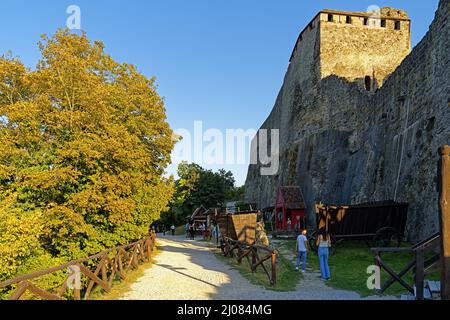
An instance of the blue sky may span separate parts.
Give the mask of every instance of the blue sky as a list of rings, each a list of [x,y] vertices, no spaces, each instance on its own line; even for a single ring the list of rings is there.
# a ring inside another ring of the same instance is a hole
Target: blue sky
[[[59,28],[65,27],[68,6],[74,4],[80,6],[82,13],[82,28],[92,40],[101,40],[105,43],[107,52],[119,61],[135,64],[141,72],[148,76],[156,76],[160,95],[165,97],[168,119],[173,129],[184,128],[193,131],[194,121],[201,120],[205,129],[216,128],[223,130],[230,128],[257,129],[269,114],[282,83],[292,49],[299,33],[318,11],[325,8],[364,12],[370,5],[387,6],[406,9],[412,20],[412,41],[414,46],[425,34],[437,8],[438,0],[417,1],[405,0],[339,0],[288,0],[284,1],[244,0],[163,0],[159,1],[147,0],[116,1],[112,0],[32,1],[17,0],[4,2],[0,14],[0,53],[10,50],[29,67],[35,67],[39,54],[36,44],[41,34],[52,34]],[[201,163],[205,167],[213,169],[223,167],[234,172],[238,184],[244,184],[247,170],[247,165],[208,166]],[[174,173],[175,165],[168,169]]]

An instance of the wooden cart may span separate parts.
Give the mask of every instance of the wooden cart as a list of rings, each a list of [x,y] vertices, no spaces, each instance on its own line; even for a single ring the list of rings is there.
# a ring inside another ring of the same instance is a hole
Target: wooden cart
[[[249,245],[253,245],[256,241],[256,230],[257,216],[259,212],[255,211],[250,211],[246,212],[241,212],[233,214],[221,214],[217,216],[217,222],[219,226],[220,232],[222,236],[238,241],[247,243]]]
[[[404,239],[404,234],[407,220],[408,204],[391,201],[385,201],[346,206],[344,205],[338,206],[334,205],[328,206],[321,204],[316,205],[317,223],[317,229],[311,236],[309,242],[312,249],[317,251],[316,241],[320,230],[325,230],[329,232],[331,236],[332,243],[337,244],[346,240],[364,240],[369,246],[376,247],[400,246],[401,241]]]

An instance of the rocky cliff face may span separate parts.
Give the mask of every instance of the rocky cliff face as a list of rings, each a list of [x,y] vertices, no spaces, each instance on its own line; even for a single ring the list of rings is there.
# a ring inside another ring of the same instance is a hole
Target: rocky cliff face
[[[300,185],[307,208],[309,225],[315,225],[314,203],[320,201],[327,203],[359,203],[369,201],[393,200],[410,203],[407,232],[413,243],[438,230],[438,204],[437,181],[438,146],[450,143],[450,40],[450,0],[441,0],[434,20],[426,36],[403,61],[384,81],[382,87],[373,92],[368,92],[356,81],[337,75],[321,76],[320,47],[320,31],[313,31],[303,39],[302,47],[295,50],[299,58],[292,61],[274,108],[262,129],[280,129],[280,169],[277,176],[260,176],[260,165],[250,165],[246,185],[246,196],[248,201],[257,202],[260,207],[273,206],[277,188],[282,185]]]

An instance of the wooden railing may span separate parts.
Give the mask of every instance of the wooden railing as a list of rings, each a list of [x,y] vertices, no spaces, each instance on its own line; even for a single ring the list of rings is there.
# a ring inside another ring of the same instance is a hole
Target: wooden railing
[[[383,293],[396,282],[399,282],[409,293],[414,294],[414,288],[408,283],[402,279],[410,270],[414,268],[416,264],[416,260],[414,258],[404,266],[400,272],[395,271],[383,260],[382,253],[393,253],[408,252],[412,252],[411,248],[401,248],[370,248],[375,257],[375,264],[382,270],[386,271],[390,277],[382,284],[381,288],[377,289],[378,293],[381,294]]]
[[[227,237],[222,237],[222,251],[225,257],[235,258],[240,265],[245,257],[248,262],[250,268],[253,273],[257,272],[257,268],[261,267],[267,276],[269,281],[272,286],[276,285],[277,277],[276,273],[277,251],[268,247],[257,245],[256,244],[250,245],[244,242],[237,241]],[[270,273],[264,264],[270,260]]]
[[[119,278],[123,280],[130,269],[137,268],[141,263],[150,262],[156,243],[156,234],[152,232],[149,236],[134,243],[106,250],[95,255],[82,259],[75,260],[59,266],[25,275],[9,280],[0,283],[0,289],[12,289],[13,291],[8,300],[15,300],[26,299],[26,294],[31,293],[32,298],[38,298],[46,300],[88,300],[94,288],[98,286],[102,291],[109,292],[111,289],[115,280]],[[40,278],[58,273],[63,272],[66,276],[62,284],[55,288],[51,289],[43,289],[33,282],[39,281]]]
[[[410,248],[373,248],[371,249],[375,256],[375,260],[378,266],[386,271],[391,277],[383,285],[380,291],[382,293],[395,282],[398,282],[411,293],[414,294],[417,300],[424,300],[424,283],[427,276],[436,271],[441,270],[441,300],[450,300],[450,146],[444,145],[439,149],[438,180],[440,224],[440,232],[439,232]],[[409,251],[413,253],[414,257],[399,273],[394,272],[386,263],[382,258],[382,253],[389,252],[400,252],[403,251]],[[415,290],[401,278],[412,269],[414,270]],[[431,256],[426,259],[427,254]]]
[[[378,293],[383,293],[392,285],[397,282],[401,285],[419,300],[424,300],[424,287],[426,277],[439,270],[440,264],[440,255],[439,251],[441,238],[439,233],[438,233],[412,247],[386,248],[373,248],[370,250],[374,253],[376,265],[388,273],[390,277],[386,280],[378,291]],[[394,271],[383,259],[382,254],[387,253],[399,253],[402,252],[408,252],[412,254],[411,260],[404,266],[400,272]],[[403,278],[411,269],[414,274],[414,284],[410,285]]]

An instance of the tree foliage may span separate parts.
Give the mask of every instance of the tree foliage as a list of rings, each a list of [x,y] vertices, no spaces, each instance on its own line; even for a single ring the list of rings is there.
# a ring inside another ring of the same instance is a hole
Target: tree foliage
[[[171,129],[166,120],[164,102],[156,92],[155,79],[149,79],[139,73],[133,65],[117,62],[104,52],[104,45],[98,41],[92,43],[85,35],[77,35],[61,30],[52,37],[43,36],[39,46],[42,56],[35,70],[29,70],[17,59],[7,55],[0,59],[0,280],[11,277],[17,273],[21,266],[44,257],[51,259],[72,259],[101,251],[105,248],[130,242],[146,234],[149,226],[165,210],[173,192],[173,181],[162,177],[174,145]]]
[[[190,164],[183,162],[179,164],[177,173],[179,178],[175,183],[175,193],[168,212],[163,215],[162,223],[174,223],[181,224],[185,222],[187,217],[192,214],[194,210],[200,206],[208,208],[216,208],[223,207],[226,200],[238,200],[242,198],[243,194],[243,187],[235,188],[235,180],[232,173],[223,169],[215,173],[211,170],[207,170],[194,163]]]

